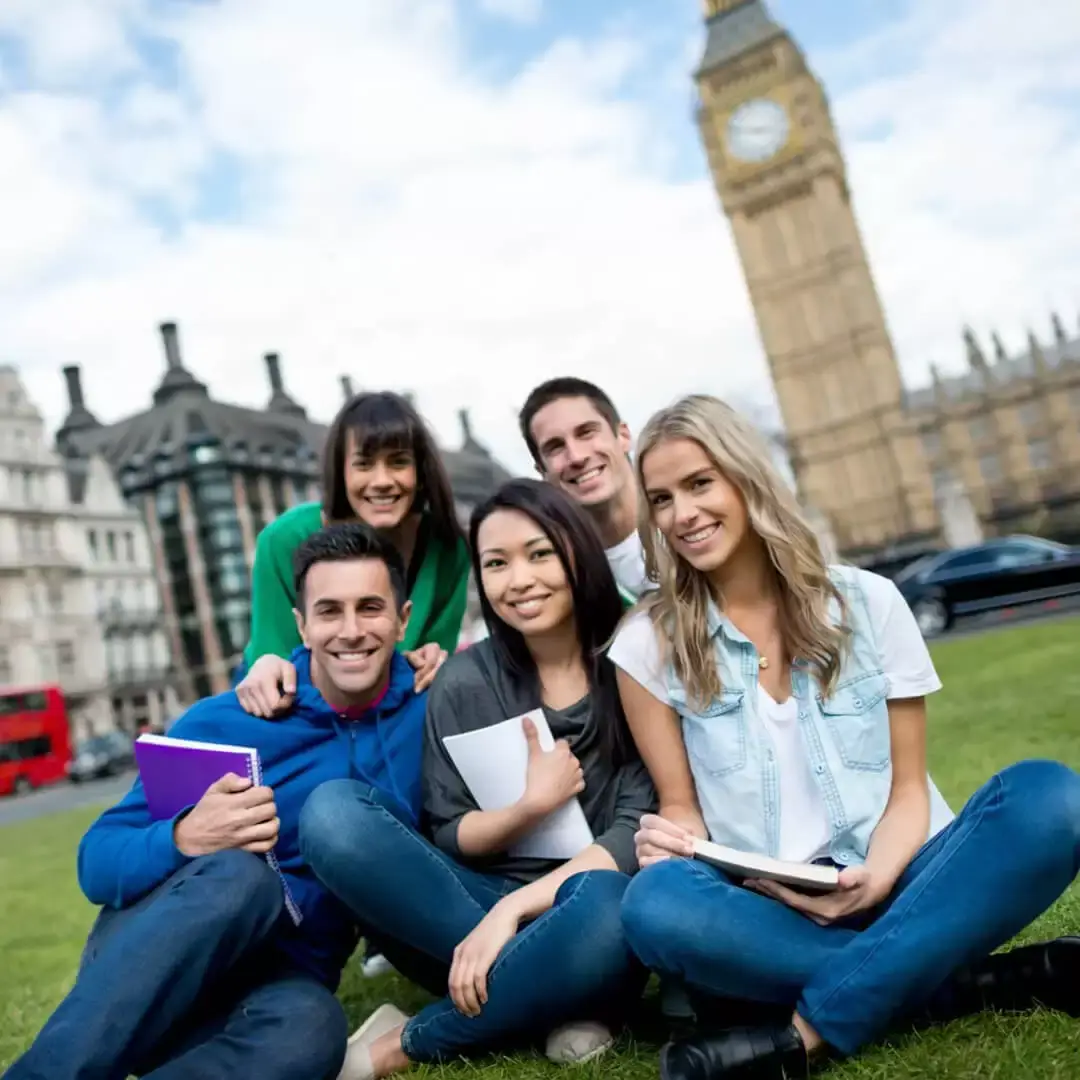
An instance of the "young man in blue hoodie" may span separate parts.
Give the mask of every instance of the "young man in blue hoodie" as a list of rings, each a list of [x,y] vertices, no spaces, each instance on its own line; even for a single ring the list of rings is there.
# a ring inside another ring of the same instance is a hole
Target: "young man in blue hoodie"
[[[297,668],[297,699],[288,713],[272,724],[245,712],[232,691],[197,703],[171,729],[173,737],[258,748],[265,787],[231,775],[215,783],[197,804],[173,820],[151,821],[141,783],[90,827],[78,850],[78,879],[87,898],[104,907],[90,934],[75,985],[25,1054],[7,1071],[7,1080],[110,1080],[134,1073],[152,1080],[228,1080],[249,1076],[265,1080],[335,1080],[344,1058],[348,1025],[334,994],[344,965],[358,941],[358,930],[346,909],[322,887],[302,860],[299,843],[300,812],[312,790],[328,780],[361,779],[415,824],[420,811],[420,775],[425,696],[414,693],[414,672],[396,649],[409,615],[403,566],[396,549],[364,525],[329,526],[307,540],[296,553],[297,619],[304,645],[290,657]],[[272,847],[303,919],[296,925],[284,908],[282,883],[263,857]]]

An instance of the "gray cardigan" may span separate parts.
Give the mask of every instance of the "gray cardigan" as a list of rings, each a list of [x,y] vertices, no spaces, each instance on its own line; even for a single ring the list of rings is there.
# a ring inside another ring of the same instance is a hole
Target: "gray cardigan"
[[[448,659],[428,693],[423,772],[424,824],[434,843],[456,860],[477,870],[529,882],[560,865],[559,861],[514,857],[504,853],[477,859],[463,856],[456,840],[460,818],[478,808],[442,743],[442,737],[486,727],[542,706],[537,691],[514,680],[498,665],[490,641],[485,640]],[[610,853],[620,871],[631,875],[637,870],[633,838],[643,814],[655,811],[657,802],[653,785],[643,764],[636,758],[616,768],[603,751],[600,722],[615,723],[616,717],[596,718],[588,698],[562,711],[543,707],[554,737],[567,737],[584,770],[585,788],[579,798],[596,843]]]

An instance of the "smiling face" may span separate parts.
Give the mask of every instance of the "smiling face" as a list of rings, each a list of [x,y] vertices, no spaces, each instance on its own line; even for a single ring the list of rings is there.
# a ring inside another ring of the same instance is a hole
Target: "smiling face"
[[[697,442],[687,439],[675,439],[658,443],[642,458],[641,467],[652,522],[665,538],[671,550],[700,572],[708,574],[719,570],[738,552],[754,541],[745,501],[739,490],[729,481]]]
[[[517,510],[500,509],[491,513],[482,523],[477,534],[477,544],[481,573],[480,585],[495,614],[525,637],[546,634],[571,622],[573,618],[573,599],[570,582],[551,540],[529,516]]]
[[[404,635],[409,613],[408,602],[399,609],[386,564],[378,558],[326,560],[313,564],[306,574],[302,600],[303,609],[296,611],[297,625],[304,645],[312,651],[312,681],[332,705],[366,704],[385,684],[395,647]]]
[[[417,487],[417,469],[414,454],[408,449],[385,448],[367,454],[353,431],[347,433],[344,468],[345,485],[349,504],[359,520],[379,530],[395,529],[408,515],[413,508]]]
[[[560,487],[583,507],[595,507],[616,500],[628,486],[634,483],[633,471],[629,461],[630,435],[626,424],[619,424],[615,429],[586,396],[558,398],[537,411],[531,422],[530,431],[535,442],[543,476],[547,481]]]

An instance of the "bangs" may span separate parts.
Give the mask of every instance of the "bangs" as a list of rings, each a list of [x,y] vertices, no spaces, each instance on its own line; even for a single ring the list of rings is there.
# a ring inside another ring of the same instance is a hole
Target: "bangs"
[[[414,417],[393,399],[382,395],[369,395],[357,401],[342,418],[341,435],[343,454],[351,444],[362,457],[373,457],[384,451],[406,451],[420,457],[421,434]]]

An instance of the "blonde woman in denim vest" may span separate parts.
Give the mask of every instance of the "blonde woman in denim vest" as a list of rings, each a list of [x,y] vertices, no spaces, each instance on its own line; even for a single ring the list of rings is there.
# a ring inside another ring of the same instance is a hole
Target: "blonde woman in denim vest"
[[[644,497],[640,529],[650,578],[658,584],[623,624],[610,650],[628,723],[659,793],[660,814],[643,817],[636,844],[641,870],[625,893],[622,912],[628,941],[643,963],[662,975],[678,977],[708,998],[758,1002],[771,1024],[700,1033],[663,1047],[663,1080],[768,1080],[804,1076],[815,1060],[849,1054],[911,1017],[945,1019],[985,1007],[1024,1008],[1038,1002],[1080,1015],[1080,938],[1067,938],[989,956],[1050,906],[1075,879],[1080,859],[1080,775],[1054,761],[1024,761],[996,774],[954,817],[926,772],[926,697],[942,686],[911,614],[892,582],[866,571],[829,565],[762,440],[742,417],[713,397],[691,396],[651,418],[639,441],[637,467]],[[838,890],[817,897],[770,881],[738,880],[691,855],[694,836],[780,859],[840,867]]]

